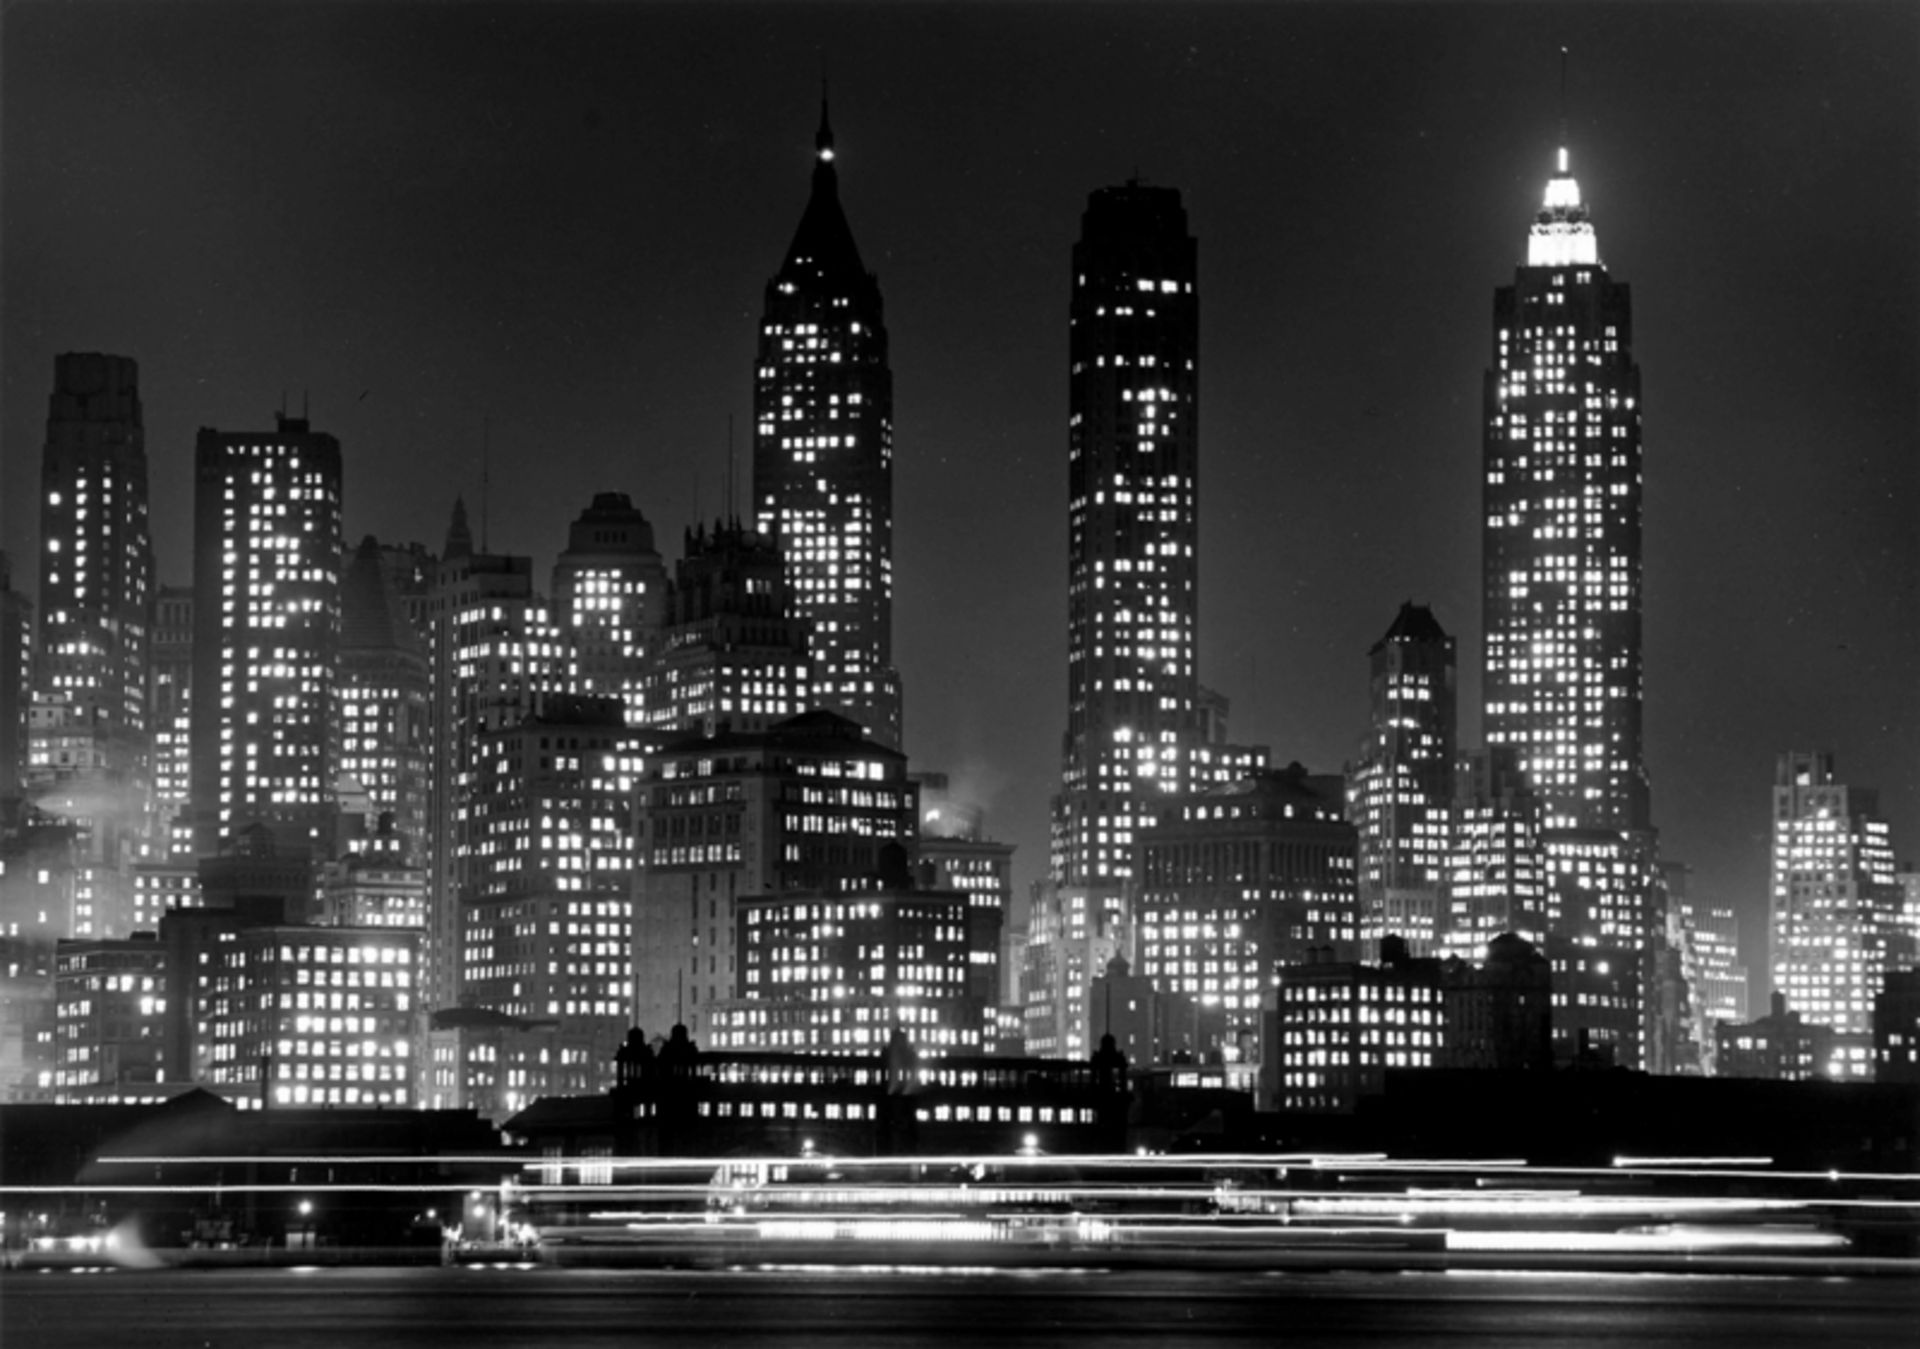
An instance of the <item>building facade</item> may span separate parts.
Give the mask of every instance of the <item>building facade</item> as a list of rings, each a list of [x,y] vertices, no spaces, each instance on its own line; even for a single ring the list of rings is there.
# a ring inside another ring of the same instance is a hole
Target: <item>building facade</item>
[[[1769,929],[1772,986],[1791,1010],[1834,1033],[1834,1061],[1825,1068],[1829,1077],[1858,1079],[1872,1077],[1872,1002],[1891,968],[1889,956],[1902,932],[1904,895],[1898,885],[1888,823],[1878,815],[1878,793],[1838,779],[1832,753],[1793,751],[1779,757],[1773,791]]]
[[[1420,956],[1435,952],[1441,941],[1452,806],[1455,755],[1455,644],[1427,607],[1404,603],[1389,631],[1369,650],[1371,715],[1368,734],[1356,764],[1349,771],[1349,808],[1358,832],[1360,913],[1363,940],[1377,944],[1386,935],[1399,936]]]
[[[196,447],[191,774],[196,850],[203,857],[248,823],[265,823],[284,839],[324,848],[333,843],[338,740],[333,718],[339,642],[342,559],[340,447],[334,437],[311,430],[306,420],[281,416],[273,432],[200,431]]]
[[[773,540],[732,520],[689,529],[667,595],[663,633],[645,675],[642,720],[649,728],[717,734],[721,729],[755,732],[805,711],[812,687],[808,624],[797,616],[784,560]]]
[[[599,493],[570,527],[567,548],[557,557],[552,576],[553,621],[568,634],[575,656],[574,693],[620,700],[630,724],[640,725],[644,716],[643,691],[645,671],[655,651],[666,610],[667,577],[648,521],[624,493]]]
[[[901,686],[892,658],[892,384],[882,301],[877,279],[864,266],[840,202],[834,140],[823,105],[810,198],[781,267],[767,284],[755,370],[754,507],[756,524],[784,553],[797,615],[809,625],[813,653],[810,703],[850,718],[886,747],[899,747],[902,737]]]

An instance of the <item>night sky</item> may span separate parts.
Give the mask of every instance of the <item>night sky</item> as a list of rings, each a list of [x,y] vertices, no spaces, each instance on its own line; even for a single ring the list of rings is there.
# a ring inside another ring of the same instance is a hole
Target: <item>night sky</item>
[[[1920,856],[1920,492],[1920,6],[1897,4],[1368,5],[107,4],[14,2],[4,12],[0,309],[4,309],[4,534],[24,589],[37,573],[35,485],[55,353],[103,349],[139,360],[161,579],[188,584],[194,430],[268,428],[284,394],[344,446],[347,536],[440,544],[456,493],[479,515],[482,425],[492,444],[489,545],[549,564],[594,491],[629,492],[674,561],[684,526],[720,511],[733,418],[744,508],[757,316],[806,199],[822,72],[830,78],[843,203],[886,299],[895,383],[896,640],[913,766],[948,770],[987,803],[991,832],[1016,844],[1019,882],[1041,875],[1064,721],[1068,256],[1089,191],[1134,176],[1182,189],[1201,253],[1202,680],[1233,699],[1232,735],[1327,772],[1352,757],[1366,721],[1366,652],[1408,597],[1429,604],[1462,646],[1462,736],[1477,744],[1480,420],[1494,287],[1510,281],[1557,144],[1560,46],[1569,46],[1572,159],[1612,275],[1631,284],[1645,405],[1646,749],[1665,854],[1694,865],[1696,895],[1740,907],[1758,960],[1774,756],[1785,748],[1833,748],[1845,780],[1879,787],[1902,857]]]

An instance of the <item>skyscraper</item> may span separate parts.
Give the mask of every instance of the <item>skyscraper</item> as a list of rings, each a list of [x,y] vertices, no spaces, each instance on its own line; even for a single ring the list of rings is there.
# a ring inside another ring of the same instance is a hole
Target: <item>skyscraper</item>
[[[766,286],[755,378],[754,498],[757,524],[785,553],[797,614],[812,625],[813,703],[847,716],[887,747],[901,745],[901,689],[891,650],[892,552],[892,387],[881,295],[875,276],[865,269],[839,200],[833,136],[823,106],[810,199],[780,269]]]
[[[282,845],[327,849],[334,839],[334,780],[338,752],[333,699],[340,631],[342,468],[336,438],[311,430],[305,419],[281,416],[273,432],[199,431],[196,454],[190,780],[198,853],[206,857],[249,822],[269,825]]]
[[[1489,747],[1514,746],[1526,784],[1542,804],[1545,827],[1644,831],[1649,825],[1648,789],[1642,754],[1641,553],[1642,459],[1638,369],[1632,358],[1630,294],[1599,262],[1596,236],[1563,148],[1529,237],[1527,261],[1495,296],[1493,362],[1485,383],[1483,600],[1485,641],[1485,732]]]
[[[75,352],[57,357],[42,465],[39,684],[40,696],[64,704],[69,722],[84,728],[97,741],[97,765],[124,773],[145,762],[146,678],[154,567],[149,532],[144,432],[135,361],[119,356]]]
[[[1390,629],[1370,650],[1371,728],[1350,776],[1350,810],[1359,834],[1361,937],[1376,942],[1388,934],[1400,937],[1418,955],[1430,955],[1440,939],[1455,753],[1455,645],[1427,607],[1404,603]]]
[[[29,747],[31,795],[42,810],[73,822],[80,832],[74,936],[119,936],[128,931],[132,905],[131,867],[144,840],[151,751],[146,702],[154,566],[149,532],[146,461],[136,362],[126,357],[72,352],[57,357],[42,464],[39,632]]]
[[[1483,484],[1484,728],[1489,752],[1511,752],[1524,791],[1539,806],[1549,932],[1567,947],[1549,950],[1557,971],[1621,983],[1623,965],[1648,960],[1662,933],[1648,787],[1642,752],[1642,459],[1638,369],[1632,358],[1630,294],[1600,263],[1595,232],[1563,145],[1513,283],[1495,293],[1492,365],[1486,374]],[[1556,985],[1556,1038],[1563,1047],[1585,1034],[1592,1047],[1636,1068],[1643,1035],[1638,1008],[1574,995]]]
[[[487,843],[481,832],[475,799],[482,768],[481,741],[487,734],[516,725],[539,710],[545,697],[571,688],[574,668],[564,636],[552,626],[546,604],[533,593],[531,558],[474,553],[463,504],[457,501],[442,558],[426,603],[432,685],[428,710],[432,749],[428,786],[429,934],[425,988],[430,1009],[455,1006],[461,993],[461,905],[478,891]]]
[[[1774,786],[1770,895],[1770,961],[1773,990],[1809,1023],[1833,1030],[1832,1060],[1821,1066],[1828,1076],[1858,1078],[1872,1076],[1872,1004],[1889,970],[1889,949],[1900,931],[1903,896],[1897,883],[1888,823],[1878,815],[1878,793],[1838,780],[1831,752],[1788,752],[1779,758]]]
[[[805,710],[810,684],[807,624],[793,615],[792,591],[779,549],[765,535],[725,520],[687,530],[682,558],[668,588],[665,622],[645,676],[643,720],[649,728],[717,734],[721,729],[756,732]]]
[[[1155,794],[1188,790],[1197,725],[1198,494],[1196,246],[1177,190],[1132,182],[1092,193],[1074,251],[1070,327],[1068,628],[1068,715],[1061,791],[1055,802],[1053,880],[1061,886],[1113,887],[1128,876],[1135,831],[1149,822]]]
[[[576,691],[586,696],[621,699],[629,725],[643,721],[643,675],[656,644],[666,608],[666,572],[655,546],[652,526],[623,493],[597,493],[586,510],[571,524],[567,548],[557,557],[552,576],[554,622],[568,633],[574,647]]]
[[[369,535],[357,546],[342,573],[342,620],[336,695],[336,719],[340,742],[339,774],[363,794],[369,818],[348,847],[361,852],[378,832],[381,816],[389,816],[403,852],[415,860],[425,855],[430,743],[428,731],[430,676],[426,647],[406,612],[404,599],[393,586],[382,547]]]

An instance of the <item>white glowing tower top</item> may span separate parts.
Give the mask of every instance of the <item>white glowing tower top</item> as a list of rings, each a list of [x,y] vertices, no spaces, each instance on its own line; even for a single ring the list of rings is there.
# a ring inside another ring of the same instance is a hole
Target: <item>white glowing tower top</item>
[[[1527,266],[1550,267],[1583,264],[1598,265],[1597,237],[1581,197],[1577,181],[1570,172],[1568,150],[1563,146],[1558,150],[1556,174],[1547,183],[1543,205],[1529,231]]]

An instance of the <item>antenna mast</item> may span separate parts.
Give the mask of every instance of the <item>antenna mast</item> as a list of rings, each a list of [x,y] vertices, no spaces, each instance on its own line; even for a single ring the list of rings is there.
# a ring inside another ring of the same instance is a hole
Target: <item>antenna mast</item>
[[[483,414],[482,474],[481,495],[481,544],[480,551],[484,556],[490,552],[488,539],[490,480],[490,418]]]

